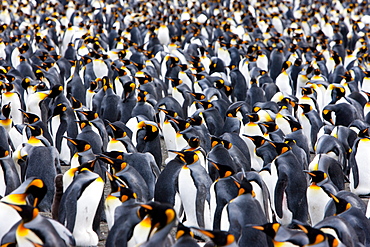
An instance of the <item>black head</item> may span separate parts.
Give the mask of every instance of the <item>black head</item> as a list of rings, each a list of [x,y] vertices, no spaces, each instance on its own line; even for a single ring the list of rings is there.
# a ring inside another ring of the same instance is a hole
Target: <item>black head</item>
[[[40,117],[38,115],[28,112],[25,111],[21,109],[19,109],[23,114],[26,118],[29,124],[32,124],[40,120]]]
[[[266,223],[266,224],[259,226],[252,226],[252,228],[262,231],[268,236],[273,239],[274,239],[281,225],[280,223]]]
[[[194,228],[195,229],[208,237],[213,241],[216,246],[226,246],[232,244],[234,241],[235,243],[235,236],[226,231],[214,230],[213,231],[211,230],[200,229]]]
[[[321,182],[328,178],[327,174],[325,172],[318,170],[314,170],[316,171],[305,171],[306,173],[310,175],[311,179],[312,182],[316,184]]]
[[[193,164],[199,160],[199,158],[196,152],[194,151],[181,151],[167,150],[170,152],[176,153],[178,158],[182,161],[187,165],[189,165]]]
[[[330,198],[331,196],[335,204],[336,208],[336,215],[340,214],[346,211],[352,207],[350,203],[346,200],[342,198],[334,196],[333,194],[330,194]]]
[[[64,136],[64,138],[65,138],[75,146],[77,150],[77,152],[83,152],[88,150],[91,149],[91,145],[87,141],[74,138],[72,138]]]

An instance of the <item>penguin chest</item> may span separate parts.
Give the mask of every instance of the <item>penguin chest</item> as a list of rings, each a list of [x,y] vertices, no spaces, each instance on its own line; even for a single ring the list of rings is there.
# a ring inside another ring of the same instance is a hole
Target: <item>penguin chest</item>
[[[150,217],[146,216],[141,222],[136,225],[133,231],[133,234],[130,240],[128,241],[127,246],[129,247],[138,246],[146,241],[147,241],[150,232],[151,226],[151,221]]]
[[[307,197],[308,209],[311,221],[311,224],[314,225],[316,224],[324,218],[325,210],[326,205],[330,199],[328,195],[318,186],[316,185],[310,185],[307,190]]]
[[[283,192],[283,196],[281,204],[282,204],[282,211],[283,213],[282,218],[278,218],[280,217],[276,216],[278,222],[284,225],[286,225],[290,224],[293,218],[293,214],[288,207],[288,202],[286,192]]]
[[[59,153],[60,153],[60,158],[65,164],[69,164],[71,159],[71,155],[70,150],[69,148],[67,139],[63,138],[62,137],[61,148],[61,149]]]
[[[3,197],[5,196],[6,188],[5,173],[1,164],[1,161],[0,163],[0,196]]]
[[[284,71],[276,78],[276,84],[280,91],[283,92],[284,92],[290,95],[292,94],[292,87],[290,85],[290,79],[288,74]]]
[[[364,115],[366,118],[366,116],[370,111],[370,102],[367,102],[364,107]]]
[[[97,245],[99,240],[97,234],[93,231],[92,226],[93,220],[102,195],[103,194],[104,184],[103,179],[99,177],[92,182],[85,188],[80,197],[77,201],[75,224],[73,231],[73,235],[76,241],[76,245],[84,246]]]
[[[107,149],[108,152],[113,151],[121,151],[127,153],[127,150],[124,144],[121,142],[115,139],[112,139],[108,142]]]
[[[3,94],[2,101],[2,106],[6,104],[11,103],[11,111],[10,115],[11,115],[13,120],[16,124],[20,124],[23,123],[23,114],[19,111],[16,109],[20,109],[22,108],[20,99],[17,93],[7,92]]]
[[[0,219],[6,219],[6,221],[3,221],[0,225],[0,239],[2,239],[5,234],[9,231],[14,224],[21,220],[21,218],[18,213],[18,212],[8,205],[0,201]]]
[[[110,230],[114,223],[114,216],[115,210],[118,206],[122,204],[122,203],[117,197],[110,195],[108,195],[105,201],[104,205],[104,209],[106,216],[108,227]]]
[[[75,168],[80,166],[79,160],[79,156],[78,152],[76,152],[71,159],[70,166],[71,164],[71,168]]]
[[[310,148],[312,149],[311,131],[311,125],[309,119],[303,114],[302,114],[299,120],[300,120],[300,124],[301,123],[304,135],[307,137],[308,143]]]
[[[25,227],[23,223],[21,223],[18,227],[16,231],[16,238],[18,246],[30,247],[34,247],[36,243],[42,246],[43,246],[43,242],[42,241],[34,232],[29,229]]]
[[[353,169],[351,169],[350,174],[350,188],[353,193],[360,195],[365,195],[370,193],[370,183],[369,179],[370,175],[370,162],[368,157],[368,153],[370,149],[370,140],[366,138],[362,138],[364,139],[359,140],[357,148],[355,155],[355,160],[357,164],[358,172],[358,185],[355,189],[354,186],[354,182],[353,184],[354,178]]]
[[[172,92],[172,96],[182,107],[185,101],[184,97],[183,96],[179,90],[178,89],[174,87]]]
[[[174,128],[172,127],[170,123],[164,123],[163,126],[163,137],[164,137],[167,149],[174,150],[176,150],[176,145],[175,141],[176,137],[176,132]]]
[[[183,166],[183,167],[180,172],[178,178],[178,186],[179,192],[184,209],[187,219],[187,225],[191,226],[198,226],[198,223],[196,215],[197,209],[196,205],[197,193],[197,188],[195,184],[192,176],[191,171],[187,166]]]

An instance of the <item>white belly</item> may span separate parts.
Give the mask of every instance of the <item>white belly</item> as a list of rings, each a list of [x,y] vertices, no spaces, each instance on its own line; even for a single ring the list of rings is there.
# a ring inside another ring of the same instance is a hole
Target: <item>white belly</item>
[[[75,225],[73,232],[73,237],[74,235],[76,241],[76,245],[81,246],[96,246],[99,241],[97,234],[93,231],[92,226],[93,221],[100,199],[100,195],[102,195],[104,187],[104,184],[101,178],[99,178],[86,187],[84,192],[80,197],[77,202],[77,209]],[[95,197],[91,197],[92,194]]]
[[[189,168],[185,167],[183,167],[180,172],[179,175],[178,180],[179,192],[184,209],[186,216],[187,221],[184,223],[188,226],[192,226],[199,227],[196,215],[197,210],[196,205],[196,201],[197,189],[191,176],[191,172]]]

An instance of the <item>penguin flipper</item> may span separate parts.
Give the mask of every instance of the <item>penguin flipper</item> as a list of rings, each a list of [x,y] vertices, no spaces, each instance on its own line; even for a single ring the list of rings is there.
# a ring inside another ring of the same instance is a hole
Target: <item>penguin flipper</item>
[[[63,136],[64,136],[67,130],[67,124],[65,123],[62,124],[61,123],[57,131],[56,136],[55,145],[59,153],[61,150],[61,148]]]
[[[268,200],[269,200],[270,197],[269,192],[267,186],[259,174],[259,173],[252,171],[248,172],[247,173],[247,180],[250,181],[255,181],[262,189],[263,197],[263,201],[264,205],[261,205],[263,208],[266,215],[266,217],[268,217],[269,207],[270,204]],[[271,163],[268,164],[271,166]]]
[[[12,243],[16,244],[17,243],[16,236],[16,232],[19,225],[21,221],[20,219],[18,222],[14,224],[2,238],[0,244],[2,246],[11,246]]]
[[[281,218],[283,217],[283,206],[284,194],[288,184],[288,179],[286,174],[284,173],[283,173],[279,176],[275,189],[275,211],[278,217]]]
[[[201,185],[196,189],[198,189],[197,194],[196,204],[197,212],[196,212],[198,224],[201,227],[205,227],[204,215],[204,211],[205,201],[207,198],[206,198],[208,195],[206,186],[202,185]]]
[[[349,163],[351,171],[352,169],[353,179],[354,180],[353,182],[354,188],[357,188],[359,184],[359,172],[357,162],[355,156],[357,150],[357,146],[356,144],[352,145],[355,147],[353,151],[350,156]],[[358,142],[357,143],[358,145]]]

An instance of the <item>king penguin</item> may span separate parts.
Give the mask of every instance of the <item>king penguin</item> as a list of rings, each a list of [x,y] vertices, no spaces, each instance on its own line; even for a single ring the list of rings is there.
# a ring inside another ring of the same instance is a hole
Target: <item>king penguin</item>
[[[31,177],[26,179],[22,184],[8,195],[4,197],[0,200],[0,219],[6,219],[0,226],[0,239],[2,239],[4,235],[8,233],[12,226],[21,220],[20,215],[14,209],[9,206],[9,204],[16,205],[28,205],[27,199],[28,195],[32,195],[34,199],[32,204],[35,208],[41,201],[45,195],[47,191],[47,189],[44,183],[41,179],[35,177]]]
[[[93,221],[98,208],[99,203],[103,195],[104,183],[103,179],[97,174],[86,168],[82,168],[71,184],[64,193],[61,200],[59,211],[59,217],[58,221],[65,225],[68,230],[72,232],[76,241],[76,245],[85,246],[93,246],[97,245],[99,240],[97,233],[93,231]]]
[[[368,187],[369,186],[368,181],[366,178],[370,171],[368,168],[367,155],[367,151],[369,147],[370,143],[370,139],[367,128],[358,133],[358,137],[353,145],[353,149],[348,161],[350,169],[350,190],[354,193],[358,195],[366,195],[370,194]]]

